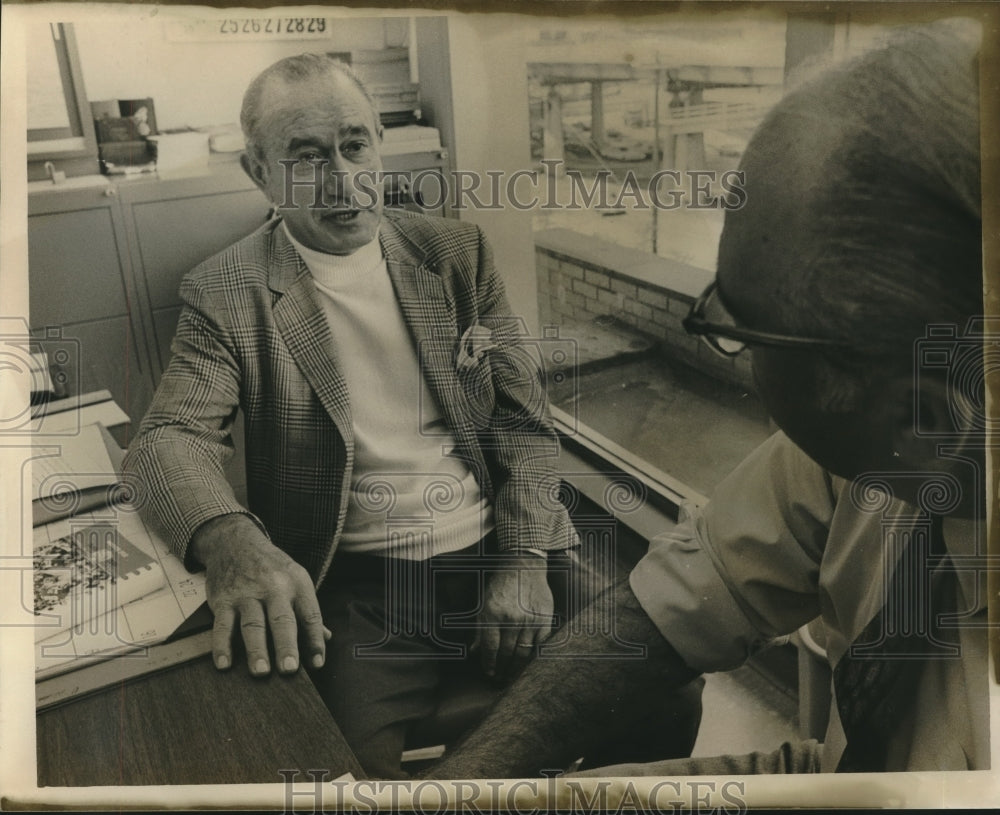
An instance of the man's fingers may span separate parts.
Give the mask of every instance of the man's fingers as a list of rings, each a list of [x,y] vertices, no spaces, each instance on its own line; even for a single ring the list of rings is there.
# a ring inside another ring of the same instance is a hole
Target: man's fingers
[[[497,656],[497,670],[502,673],[506,672],[510,669],[511,665],[519,638],[520,630],[515,627],[505,627],[500,629],[500,638]]]
[[[536,642],[541,640],[533,640],[535,633],[532,629],[526,628],[521,630],[518,640],[515,647],[509,670],[512,677],[519,673],[535,654],[535,649]]]
[[[500,646],[500,631],[494,626],[488,625],[481,629],[481,634],[479,638],[481,657],[484,673],[489,677],[495,676],[497,667],[497,653]]]
[[[238,607],[241,633],[247,654],[248,666],[251,674],[258,676],[266,675],[270,670],[267,646],[267,630],[264,610],[260,602],[256,600],[246,600]]]
[[[291,603],[283,597],[269,599],[267,605],[267,618],[274,646],[274,652],[278,670],[282,673],[291,673],[297,671],[299,664],[297,634],[298,630],[295,613]]]
[[[551,636],[553,629],[552,615],[550,613],[547,619],[538,626],[530,631],[530,635],[522,638],[533,640],[533,645],[537,645],[541,644]]]
[[[232,666],[232,635],[236,616],[234,609],[229,605],[219,607],[214,612],[214,620],[212,638],[213,661],[218,670],[226,670]]]
[[[315,593],[311,585],[297,595],[294,606],[296,615],[300,626],[300,634],[303,645],[304,657],[313,668],[320,668],[324,664],[325,658],[326,641],[332,637],[332,633],[324,626],[321,611]]]

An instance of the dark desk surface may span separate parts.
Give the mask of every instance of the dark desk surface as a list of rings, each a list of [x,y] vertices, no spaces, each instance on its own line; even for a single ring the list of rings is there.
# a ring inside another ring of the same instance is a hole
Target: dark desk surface
[[[37,716],[38,786],[264,783],[282,783],[278,770],[328,770],[330,780],[350,771],[359,779],[363,773],[307,675],[301,671],[292,677],[252,678],[242,663],[225,673],[218,673],[208,655],[154,674],[137,678],[45,711]]]
[[[364,777],[361,768],[307,675],[302,670],[290,677],[274,675],[266,679],[251,678],[244,663],[238,663],[227,673],[217,673],[208,655],[148,675],[129,679],[39,713],[36,719],[38,786],[62,786],[263,783],[283,783],[279,770],[328,770],[330,780],[350,771],[357,778]],[[122,453],[106,429],[102,429],[114,465],[119,472]]]

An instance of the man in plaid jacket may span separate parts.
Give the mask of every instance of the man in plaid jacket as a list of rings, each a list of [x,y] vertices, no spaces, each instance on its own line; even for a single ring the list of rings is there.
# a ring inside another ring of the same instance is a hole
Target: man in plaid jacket
[[[554,602],[546,581],[546,553],[578,542],[550,469],[558,450],[537,365],[520,338],[483,234],[472,224],[386,212],[371,180],[380,169],[381,129],[372,99],[351,72],[326,56],[302,55],[277,62],[253,81],[244,99],[242,121],[248,145],[242,165],[281,216],[195,269],[182,283],[183,308],[168,368],[125,464],[146,486],[145,512],[191,568],[206,568],[209,604],[215,614],[213,655],[219,670],[232,666],[232,633],[239,626],[252,674],[269,674],[268,630],[278,671],[291,673],[299,668],[299,644],[326,700],[365,768],[372,775],[395,776],[409,724],[433,712],[440,657],[462,655],[472,629],[488,675],[518,667],[548,633]],[[248,507],[238,502],[222,471],[232,450],[231,429],[238,409],[245,415]],[[445,613],[466,618],[465,631],[441,631]]]

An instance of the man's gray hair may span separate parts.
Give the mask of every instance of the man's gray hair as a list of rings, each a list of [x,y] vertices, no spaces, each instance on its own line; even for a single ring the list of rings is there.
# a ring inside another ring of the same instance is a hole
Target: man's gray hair
[[[247,149],[257,157],[261,156],[259,126],[262,118],[261,101],[264,90],[271,80],[279,80],[289,83],[293,83],[336,74],[343,76],[361,92],[371,108],[376,127],[381,123],[374,98],[351,66],[328,54],[314,53],[304,53],[284,58],[268,67],[253,79],[244,95],[240,119]]]

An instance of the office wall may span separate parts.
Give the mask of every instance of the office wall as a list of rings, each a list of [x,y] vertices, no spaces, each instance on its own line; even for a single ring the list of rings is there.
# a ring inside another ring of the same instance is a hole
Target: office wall
[[[486,170],[499,170],[507,174],[530,167],[525,44],[536,23],[529,17],[505,14],[435,15],[424,12],[407,37],[398,14],[390,17],[354,17],[336,22],[328,40],[263,43],[177,42],[168,39],[165,22],[170,13],[146,7],[105,7],[107,12],[63,13],[62,18],[74,21],[87,95],[91,100],[153,97],[159,129],[237,124],[242,95],[251,77],[278,58],[308,50],[352,50],[416,44],[410,52],[432,115],[457,168],[485,176]],[[495,249],[497,265],[506,280],[513,309],[525,318],[532,331],[537,328],[536,282],[530,213],[507,209],[496,211],[464,211],[458,217],[482,226]]]
[[[308,41],[248,42],[176,42],[168,40],[164,16],[150,13],[148,9],[139,12],[96,15],[92,13],[74,21],[87,95],[92,100],[153,97],[155,104],[158,128],[165,129],[237,123],[242,96],[250,79],[261,70],[280,58],[310,50],[339,50],[378,49],[386,46],[386,28],[382,19],[360,18],[341,21],[334,26],[328,39]]]
[[[447,29],[447,47],[451,65],[451,85],[454,116],[454,167],[476,173],[485,179],[487,170],[502,171],[505,178],[519,170],[531,168],[525,59],[527,37],[534,24],[530,17],[505,14],[470,14],[450,16]],[[506,206],[498,210],[465,210],[458,217],[482,227],[494,248],[497,265],[504,278],[513,310],[525,319],[533,332],[538,328],[537,290],[531,213]]]

